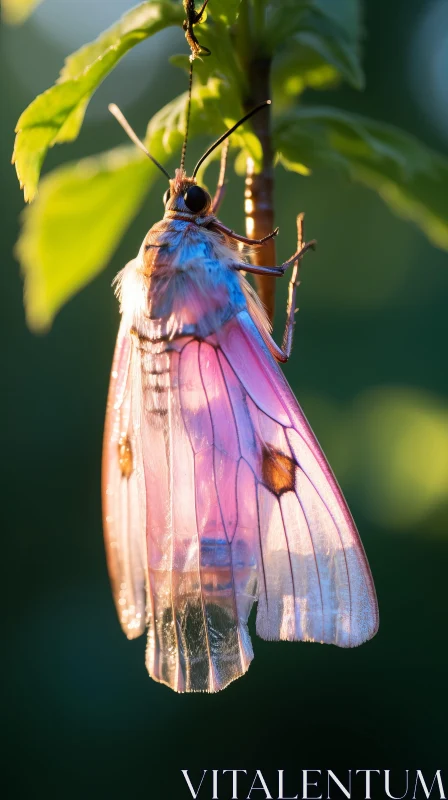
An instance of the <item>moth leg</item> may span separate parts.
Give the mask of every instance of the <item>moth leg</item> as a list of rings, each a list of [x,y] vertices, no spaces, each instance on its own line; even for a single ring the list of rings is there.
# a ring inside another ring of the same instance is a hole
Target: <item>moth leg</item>
[[[315,249],[316,241],[313,240],[303,245],[303,213],[297,217],[298,237],[298,249],[292,257],[282,264],[278,266],[261,266],[244,263],[233,263],[232,265],[236,270],[248,272],[255,274],[282,277],[287,269],[294,264],[293,275],[290,282],[290,288],[297,280],[298,266],[304,254],[311,249]],[[290,307],[289,298],[288,301],[287,312],[289,315]],[[293,297],[291,297],[291,302],[295,301],[295,292]]]
[[[299,274],[302,257],[306,251],[310,246],[314,249],[316,243],[313,241],[304,246],[303,242],[304,238],[304,214],[302,213],[297,216],[297,230],[298,236],[297,255],[288,287],[288,295],[286,313],[286,322],[283,337],[282,345],[280,348],[271,337],[265,340],[273,356],[279,361],[285,363],[290,357],[292,348],[295,322],[296,304],[296,298],[297,290],[300,284]]]
[[[283,277],[284,271],[283,266],[273,267],[266,267],[255,265],[249,263],[243,262],[241,263],[233,263],[232,267],[238,271],[247,272],[259,275],[266,275],[276,277]]]
[[[225,176],[230,139],[227,139],[224,144],[221,154],[220,172],[216,189],[212,202],[211,213],[213,214],[217,214],[225,195],[226,189]]]
[[[218,221],[213,221],[210,227],[211,230],[215,230],[223,233],[230,238],[236,241],[249,245],[256,246],[263,245],[264,243],[278,234],[279,228],[277,228],[266,236],[260,239],[252,239],[238,234],[234,231]],[[259,274],[265,274],[264,272]]]

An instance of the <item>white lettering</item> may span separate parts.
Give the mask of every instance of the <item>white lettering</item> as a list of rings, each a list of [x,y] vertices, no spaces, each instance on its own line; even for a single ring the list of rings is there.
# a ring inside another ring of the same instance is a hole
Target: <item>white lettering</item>
[[[212,770],[213,780],[213,795],[212,800],[219,800],[218,795],[218,770],[214,769]]]
[[[391,800],[402,800],[407,796],[409,785],[409,770],[406,770],[406,789],[404,794],[400,796],[395,796],[390,793],[390,770],[385,770],[385,790],[387,797],[391,798]]]
[[[223,774],[228,773],[226,772],[231,772],[233,776],[232,781],[232,800],[238,800],[237,785],[237,774],[240,772],[247,774],[247,770],[241,770],[236,769],[238,770],[223,770]]]
[[[257,770],[255,777],[248,795],[246,800],[250,800],[251,794],[253,790],[265,790],[265,796],[266,800],[272,800],[272,797],[267,786],[263,776],[260,770]],[[255,783],[258,777],[259,781],[260,779],[261,786],[255,786]]]
[[[279,775],[278,784],[278,800],[298,800],[298,793],[293,797],[289,796],[287,797],[283,794],[284,790],[284,778],[283,776],[284,770],[278,770],[278,777]]]
[[[184,777],[190,790],[191,794],[194,799],[195,800],[198,796],[200,790],[207,770],[206,769],[203,771],[203,775],[197,791],[195,792],[188,774],[188,770],[181,770]]]
[[[327,800],[330,800],[331,797],[330,792],[330,778],[332,779],[349,800],[350,800],[351,796],[351,769],[348,770],[349,776],[349,786],[348,790],[346,789],[338,778],[333,772],[332,770],[328,770],[327,796]]]
[[[308,789],[311,787],[317,787],[317,782],[308,782],[308,773],[312,772],[316,772],[320,775],[322,770],[302,770],[302,792],[303,800],[322,800],[322,795],[319,795],[319,797],[310,798],[308,794]]]
[[[365,794],[365,800],[371,800],[371,794],[370,796],[371,788],[371,773],[375,772],[380,774],[380,770],[357,770],[356,775],[364,772],[366,773]]]
[[[437,781],[439,790],[439,794],[440,800],[446,800],[446,795],[445,795],[440,773],[440,770],[437,770],[436,774],[432,782],[430,789],[428,790],[426,783],[422,774],[421,770],[417,770],[416,779],[413,797],[413,800],[415,800],[416,796],[417,786],[419,779],[427,799],[429,798],[435,783]]]

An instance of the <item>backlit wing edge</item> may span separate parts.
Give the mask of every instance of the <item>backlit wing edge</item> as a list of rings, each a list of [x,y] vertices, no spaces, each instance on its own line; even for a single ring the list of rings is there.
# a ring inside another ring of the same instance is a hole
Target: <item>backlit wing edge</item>
[[[103,449],[102,490],[103,504],[103,523],[108,567],[115,603],[122,628],[128,638],[132,639],[142,634],[146,626],[146,585],[145,504],[145,493],[139,485],[143,478],[141,447],[140,438],[135,430],[133,403],[140,400],[132,397],[139,387],[139,357],[129,333],[129,321],[123,318],[119,330],[113,361],[107,405]]]
[[[246,407],[257,449],[246,445],[243,456],[255,479],[259,521],[259,597],[257,617],[257,634],[266,639],[306,640],[331,643],[344,647],[358,646],[377,632],[379,616],[373,580],[359,535],[342,493],[314,435],[280,369],[270,353],[248,312],[242,312],[218,332],[219,354],[241,442],[248,442],[246,414],[246,434],[239,423],[242,408]]]

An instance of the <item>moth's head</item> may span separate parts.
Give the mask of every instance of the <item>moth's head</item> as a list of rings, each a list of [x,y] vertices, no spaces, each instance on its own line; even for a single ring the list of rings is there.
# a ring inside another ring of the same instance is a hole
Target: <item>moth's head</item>
[[[190,81],[189,102],[187,116],[187,127],[182,151],[180,168],[176,170],[175,177],[171,178],[164,166],[157,161],[148,151],[145,145],[137,136],[121,112],[115,104],[110,104],[109,109],[119,122],[132,140],[146,155],[154,164],[169,180],[169,187],[163,197],[166,218],[181,214],[188,219],[195,220],[201,217],[205,217],[211,212],[212,202],[209,193],[197,184],[196,177],[199,170],[204,161],[212,154],[214,150],[226,141],[234,131],[255,114],[270,105],[270,100],[265,101],[251,110],[212,144],[199,160],[195,167],[191,177],[187,177],[184,167],[188,133],[188,123],[191,100],[191,84],[192,72],[190,72]]]
[[[165,192],[163,196],[163,201],[165,208],[165,216],[169,217],[175,214],[184,214],[194,218],[207,216],[210,212],[212,201],[208,192],[196,183],[196,179],[187,177],[183,169],[176,169],[175,178],[169,180],[169,187]]]

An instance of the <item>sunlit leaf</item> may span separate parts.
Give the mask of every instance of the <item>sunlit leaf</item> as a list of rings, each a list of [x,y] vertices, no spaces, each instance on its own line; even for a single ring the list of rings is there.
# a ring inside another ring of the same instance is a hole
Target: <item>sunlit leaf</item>
[[[354,179],[376,190],[394,211],[416,223],[435,245],[448,249],[448,161],[432,151],[413,137],[391,126],[337,109],[312,107],[300,107],[279,116],[275,122],[274,134],[276,150],[280,159],[285,158],[290,166],[297,163],[312,169],[321,165],[342,169]]]
[[[287,159],[283,154],[278,153],[276,159],[276,163],[280,163],[286,170],[291,171],[304,176],[310,176],[311,172],[310,168],[306,166],[302,163],[298,161],[291,161]]]
[[[17,253],[25,275],[25,297],[29,326],[38,331],[49,326],[59,308],[106,266],[123,233],[138,210],[143,198],[158,175],[157,169],[133,147],[125,147],[117,150],[56,169],[42,180],[39,194],[35,201],[24,213],[24,225],[17,247]],[[222,95],[222,83],[213,78],[205,87],[197,83],[192,96],[192,119],[189,136],[206,133],[217,135],[234,122],[239,112],[230,98]],[[165,163],[180,152],[185,132],[187,94],[183,94],[168,104],[151,119],[145,139],[150,152],[161,162]],[[260,143],[247,125],[234,135],[233,145],[260,164],[262,156]],[[227,117],[227,105],[232,108]]]
[[[288,0],[278,3],[214,0],[207,19],[201,26],[200,41],[213,52],[211,57],[196,61],[191,110],[190,139],[199,134],[217,137],[240,118],[249,93],[244,55],[236,28],[249,22],[260,37],[258,53],[275,53],[273,79],[276,114],[273,129],[276,158],[286,169],[305,175],[318,166],[337,168],[377,191],[394,210],[417,223],[435,243],[448,249],[448,162],[419,143],[416,139],[393,128],[337,109],[300,107],[281,113],[306,87],[325,88],[343,79],[359,89],[364,81],[359,60],[361,25],[357,0]],[[34,206],[26,211],[17,253],[25,271],[28,322],[34,329],[48,327],[59,307],[99,272],[106,264],[158,173],[136,150],[127,147],[56,170],[42,181],[42,190]],[[54,144],[77,137],[91,94],[129,48],[165,27],[183,22],[182,2],[156,2],[145,2],[125,15],[120,22],[67,59],[57,84],[36,99],[19,119],[15,151],[16,167],[27,199],[34,197],[45,152]],[[152,154],[164,164],[180,152],[185,132],[187,93],[173,100],[151,119],[145,140]],[[232,135],[230,145],[237,154],[234,165],[241,171],[250,155],[258,170],[262,163],[262,148],[249,122]],[[189,68],[187,55],[172,59],[180,66]],[[201,180],[211,159],[201,167]]]
[[[196,62],[195,67],[195,74],[204,82],[209,78],[215,76],[221,77],[231,91],[232,90],[241,98],[246,79],[237,58],[234,44],[231,38],[229,27],[220,21],[215,22],[212,17],[208,22],[201,34],[201,42],[212,52],[211,56]]]
[[[335,6],[341,6],[326,0],[301,0],[294,2],[287,2],[276,5],[272,3],[267,25],[267,40],[265,45],[276,58],[274,66],[274,85],[277,95],[284,98],[297,96],[308,86],[315,88],[324,88],[335,83],[338,76],[360,90],[365,83],[360,61],[359,43],[360,37],[360,25],[353,20],[353,15],[335,14]],[[353,4],[352,0],[348,0],[344,4],[349,12]]]
[[[1,19],[8,24],[20,24],[31,14],[34,9],[42,0],[1,0]]]
[[[40,192],[35,202],[24,211],[22,232],[16,247],[16,253],[21,263],[25,278],[25,301],[28,324],[35,332],[48,328],[60,307],[90,281],[106,265],[130,222],[137,212],[145,195],[158,172],[135,148],[127,146],[97,157],[93,157],[56,169],[42,180]]]
[[[201,44],[210,50],[211,56],[195,60],[194,72],[195,82],[199,82],[205,85],[213,77],[218,77],[223,80],[228,90],[234,92],[237,97],[237,103],[244,96],[247,82],[236,53],[235,47],[231,37],[231,28],[215,15],[207,18],[207,23],[201,26],[200,38]],[[171,63],[189,72],[190,65],[189,55],[175,55],[170,58]]]
[[[300,47],[295,50],[289,49],[274,60],[272,75],[273,98],[276,110],[281,110],[291,106],[308,87],[315,90],[325,90],[337,86],[341,80],[340,74],[335,67],[325,62],[316,52],[304,47]]]
[[[35,99],[20,117],[16,127],[17,134],[13,158],[15,162],[19,180],[24,189],[25,200],[32,200],[36,192],[42,164],[48,149],[57,142],[68,141],[76,138],[83,120],[85,109],[93,92],[125,53],[139,42],[169,26],[181,23],[184,14],[180,5],[166,2],[144,2],[129,12],[115,25],[96,40],[68,58],[60,76],[59,82]]]
[[[339,75],[355,88],[362,89],[364,85],[364,76],[360,64],[357,48],[350,42],[342,37],[333,36],[331,31],[325,33],[305,30],[298,33],[294,40],[293,47],[293,52],[299,52],[302,47],[315,53],[323,63],[333,66]]]
[[[210,5],[210,12],[215,18],[219,19],[228,24],[233,24],[237,16],[241,0],[214,0]]]
[[[224,83],[216,78],[210,78],[206,85],[198,83],[194,86],[192,96],[190,131],[190,139],[197,135],[209,134],[217,137],[237,121],[243,112],[238,100]],[[147,144],[155,142],[167,152],[173,152],[181,146],[185,129],[185,115],[187,100],[186,92],[167,105],[153,117],[149,125]],[[231,145],[243,151],[254,160],[256,170],[262,163],[262,151],[260,142],[251,129],[250,122],[237,130],[231,137]]]

